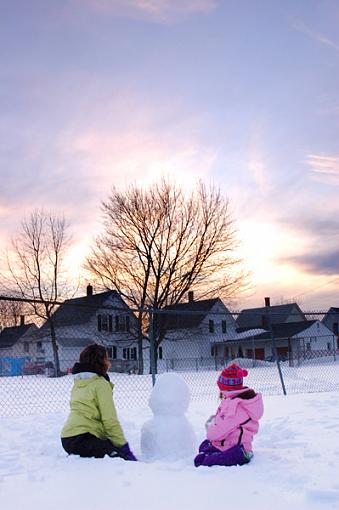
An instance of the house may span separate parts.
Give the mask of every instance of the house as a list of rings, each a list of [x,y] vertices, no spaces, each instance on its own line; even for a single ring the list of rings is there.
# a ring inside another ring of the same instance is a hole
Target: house
[[[243,331],[247,329],[260,328],[268,329],[269,323],[273,324],[277,324],[293,322],[306,321],[307,319],[305,315],[296,303],[278,305],[270,306],[270,298],[265,298],[265,307],[246,309],[241,311],[237,318],[238,331]]]
[[[22,368],[27,361],[30,361],[30,352],[34,336],[38,328],[34,323],[25,324],[25,320],[24,316],[21,316],[19,326],[5,327],[0,334],[0,376],[11,375],[22,375]]]
[[[79,358],[80,352],[88,345],[94,342],[102,344],[107,348],[113,371],[127,371],[135,367],[137,363],[136,318],[119,294],[115,291],[110,290],[94,294],[92,285],[88,285],[85,296],[66,300],[55,312],[52,319],[55,330],[61,370],[65,371],[70,369]],[[53,355],[50,332],[50,327],[46,321],[39,333],[39,338],[41,349],[40,354],[43,354],[46,361],[53,362]]]
[[[244,331],[237,330],[235,335],[229,336],[228,340],[224,343],[225,357],[229,359],[237,357],[259,360],[274,360],[274,352],[273,347],[275,346],[277,355],[280,360],[289,360],[292,365],[296,360],[298,363],[302,360],[331,355],[336,355],[336,345],[334,341],[334,336],[331,330],[318,320],[305,320],[307,321],[276,323],[272,324],[272,331],[257,328]]]
[[[326,314],[322,320],[322,323],[330,329],[336,336],[337,348],[339,348],[339,333],[338,329],[339,319],[339,308],[337,307],[331,307]]]
[[[159,320],[161,333],[164,337],[158,349],[158,370],[200,370],[214,367],[214,358],[216,354],[217,342],[221,342],[227,335],[236,330],[236,322],[232,315],[220,298],[200,300],[195,300],[193,292],[189,291],[187,302],[165,307]]]

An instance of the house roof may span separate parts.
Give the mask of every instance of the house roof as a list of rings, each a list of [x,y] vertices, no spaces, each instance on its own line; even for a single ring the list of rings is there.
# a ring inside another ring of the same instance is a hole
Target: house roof
[[[294,322],[283,323],[277,324],[272,324],[272,330],[274,338],[290,338],[301,333],[310,327],[318,321],[314,320],[306,321]],[[252,337],[257,340],[260,339],[271,339],[271,335],[270,331],[266,331],[255,335]]]
[[[216,303],[221,302],[220,298],[215,298],[211,299],[180,303],[166,307],[162,310],[172,312],[169,314],[162,314],[160,317],[160,328],[165,330],[186,329],[198,327],[201,322],[211,310]],[[177,310],[178,313],[172,313]],[[188,312],[194,312],[191,314]]]
[[[109,290],[101,293],[65,300],[63,304],[59,307],[53,315],[53,320],[55,327],[70,326],[82,324],[89,322],[96,313],[98,309],[102,307],[107,299],[113,296],[118,297],[121,301],[121,306],[127,306],[117,292],[113,290]],[[48,328],[48,324],[46,323],[41,327],[42,332]]]
[[[295,307],[305,321],[307,319],[296,303],[289,303],[291,304],[276,305],[268,307],[263,307],[247,309],[242,310],[239,315],[237,319],[237,323],[240,328],[248,329],[262,326],[262,317],[268,317],[268,313],[269,311],[270,319],[272,324],[279,323],[284,323],[291,314]],[[294,322],[300,322],[296,314]]]
[[[10,348],[32,327],[37,330],[37,326],[33,323],[29,323],[23,325],[4,328],[0,335],[0,348]]]
[[[338,314],[339,312],[339,307],[330,307],[330,308],[326,314],[326,315],[331,314]]]

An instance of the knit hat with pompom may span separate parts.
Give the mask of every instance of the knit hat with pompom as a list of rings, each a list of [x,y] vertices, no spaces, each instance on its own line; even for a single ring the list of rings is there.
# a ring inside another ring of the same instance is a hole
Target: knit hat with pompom
[[[243,377],[246,377],[248,375],[248,371],[234,363],[224,369],[220,375],[217,382],[218,386],[221,391],[227,391],[234,390],[243,389]]]

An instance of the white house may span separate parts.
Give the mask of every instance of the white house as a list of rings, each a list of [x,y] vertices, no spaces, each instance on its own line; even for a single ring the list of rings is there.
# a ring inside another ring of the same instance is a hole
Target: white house
[[[331,307],[326,314],[322,320],[322,323],[330,329],[334,334],[336,336],[337,348],[339,348],[339,326],[338,328],[339,322],[339,308],[337,307]]]
[[[162,310],[162,314],[159,320],[161,332],[165,336],[158,349],[158,371],[171,370],[200,370],[214,367],[215,350],[217,342],[222,342],[230,334],[236,330],[236,323],[232,315],[220,298],[201,300],[194,300],[193,292],[188,292],[188,302],[167,307]]]
[[[272,324],[272,331],[257,328],[243,331],[239,331],[239,327],[235,334],[230,336],[223,345],[226,359],[238,357],[250,358],[258,360],[272,360],[274,356],[273,348],[275,345],[277,356],[282,360],[289,360],[291,364],[306,359],[331,355],[336,355],[336,341],[332,331],[318,320],[291,322],[276,324]]]
[[[86,296],[66,300],[53,315],[53,322],[55,329],[61,370],[68,371],[78,359],[83,348],[94,342],[104,345],[107,349],[112,365],[112,371],[128,371],[137,366],[136,318],[127,305],[116,291],[109,291],[93,294],[93,287],[88,284]],[[53,355],[50,332],[50,327],[46,321],[40,330],[37,338],[40,348],[39,357],[43,356],[46,361],[53,362]]]

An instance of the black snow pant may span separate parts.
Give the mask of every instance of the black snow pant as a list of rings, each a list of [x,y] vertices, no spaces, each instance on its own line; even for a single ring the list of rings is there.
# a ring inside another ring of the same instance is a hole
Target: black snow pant
[[[84,433],[74,436],[65,438],[61,438],[62,445],[65,451],[69,454],[79,455],[81,457],[88,457],[103,458],[106,454],[110,456],[117,456],[119,455],[114,455],[115,449],[111,441],[107,439],[103,440],[98,438],[90,433]]]

